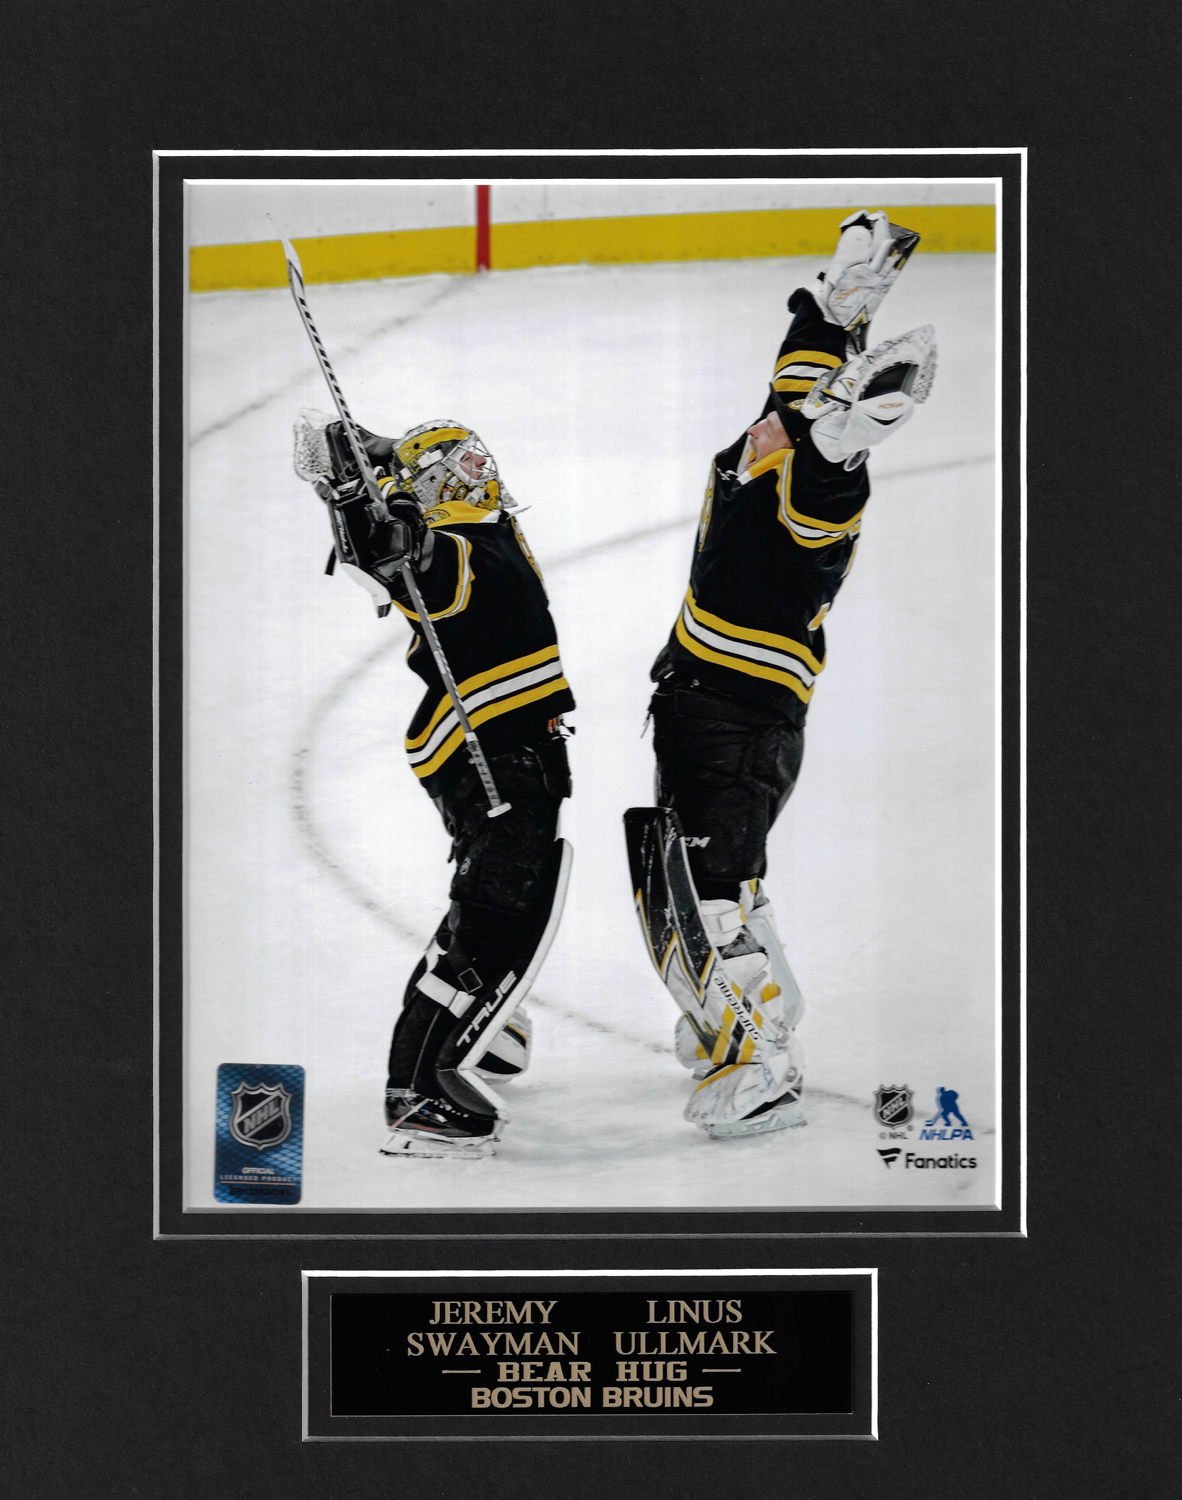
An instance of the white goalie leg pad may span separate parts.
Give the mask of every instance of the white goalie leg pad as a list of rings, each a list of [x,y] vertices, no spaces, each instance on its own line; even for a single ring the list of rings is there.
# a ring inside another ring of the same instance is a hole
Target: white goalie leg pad
[[[697,1077],[702,1077],[713,1065],[710,1061],[710,1055],[706,1050],[686,1015],[682,1014],[675,1024],[673,1039],[673,1050],[678,1062]]]
[[[777,1036],[786,1029],[782,1023],[781,985],[776,982],[771,963],[771,953],[744,919],[744,910],[739,901],[713,898],[697,902],[704,929],[718,953],[724,972],[737,1000],[747,1008],[762,1036]],[[675,1025],[673,1047],[678,1061],[700,1078],[722,1059],[708,1051],[684,1014]]]
[[[909,421],[916,405],[927,400],[934,382],[937,360],[934,326],[924,325],[847,361],[836,372],[818,379],[801,407],[802,414],[813,423],[811,435],[818,450],[827,461],[856,468],[870,448],[878,445]]]
[[[754,938],[767,952],[770,964],[771,985],[779,994],[763,993],[761,1008],[770,1023],[786,1031],[793,1031],[805,1014],[805,1000],[785,955],[773,907],[760,880],[755,879],[743,882],[743,909],[746,926]]]
[[[795,1038],[789,1037],[782,1051],[767,1050],[752,1062],[716,1067],[697,1084],[684,1111],[684,1117],[714,1138],[736,1138],[760,1135],[807,1124],[800,1102],[803,1071],[803,1052]]]
[[[445,1044],[437,1064],[439,1076],[448,1092],[461,1107],[481,1111],[491,1110],[499,1120],[509,1120],[508,1108],[491,1085],[482,1064],[490,1048],[529,993],[549,951],[561,921],[573,855],[570,843],[558,838],[558,865],[550,908],[536,944],[522,970],[511,970],[493,987],[474,998],[470,1008],[463,1013],[463,1026]]]
[[[480,1066],[475,1070],[479,1077],[490,1083],[505,1085],[525,1073],[530,1065],[532,1049],[532,1018],[524,1006],[519,1005],[489,1047]]]

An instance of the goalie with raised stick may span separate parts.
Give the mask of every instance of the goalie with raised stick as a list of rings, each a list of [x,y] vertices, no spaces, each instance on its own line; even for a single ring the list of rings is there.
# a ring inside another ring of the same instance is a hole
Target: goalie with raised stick
[[[426,689],[406,734],[405,749],[412,770],[435,803],[452,839],[451,905],[406,986],[388,1057],[385,1155],[470,1158],[490,1155],[509,1115],[492,1083],[517,1076],[528,1065],[530,1025],[522,1004],[554,938],[569,877],[571,847],[558,836],[560,804],[571,793],[562,714],[574,708],[543,583],[490,452],[474,432],[451,418],[427,422],[392,440],[355,427],[369,474],[363,473],[341,424],[323,412],[304,410],[295,423],[295,469],[327,503],[335,541],[329,571],[339,567],[369,592],[381,615],[395,608],[409,620],[414,636],[406,660]],[[404,578],[408,561],[440,649],[432,649]],[[376,486],[386,515],[369,497]]]
[[[633,892],[650,956],[680,1010],[673,1046],[695,1079],[685,1117],[714,1137],[742,1137],[802,1125],[803,1054],[795,1034],[805,1004],[785,956],[764,884],[767,836],[794,789],[803,754],[805,718],[825,657],[824,620],[852,566],[869,491],[868,452],[905,424],[930,392],[937,362],[933,328],[923,326],[866,351],[869,323],[918,242],[918,234],[890,223],[885,213],[858,211],[843,222],[835,255],[812,287],[795,290],[787,304],[793,320],[781,345],[761,418],[713,459],[682,610],[652,670],[656,807],[625,814]]]

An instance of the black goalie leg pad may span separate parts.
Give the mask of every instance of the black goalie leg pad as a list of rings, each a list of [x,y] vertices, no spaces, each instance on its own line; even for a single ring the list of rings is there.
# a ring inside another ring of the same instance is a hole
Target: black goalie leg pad
[[[412,972],[404,991],[403,1004],[404,1009],[409,1006],[418,992],[418,984],[428,969],[433,966],[440,955],[448,950],[451,939],[449,920],[449,914],[445,913],[426,949]]]
[[[395,1028],[389,1056],[387,1084],[387,1121],[392,1127],[391,1108],[401,1113],[401,1097],[438,1101],[443,1092],[437,1070],[440,1052],[460,1022],[450,1010],[422,993],[416,993],[401,1013]],[[444,1099],[445,1104],[468,1135],[491,1134],[495,1121],[495,1113],[485,1104],[474,1110],[456,1108]]]
[[[761,1050],[760,1032],[749,1005],[736,994],[727,977],[721,958],[703,925],[678,815],[668,808],[631,808],[623,814],[634,900],[649,956],[660,978],[691,1025],[707,1057],[718,1065],[750,1062]]]
[[[565,840],[556,839],[546,865],[544,877],[545,898],[539,903],[510,966],[475,993],[457,1025],[444,1042],[436,1061],[436,1075],[447,1097],[463,1109],[479,1114],[493,1113],[499,1119],[509,1118],[502,1101],[486,1080],[476,1072],[493,1043],[530,990],[548,952],[561,919],[572,859],[572,848]]]

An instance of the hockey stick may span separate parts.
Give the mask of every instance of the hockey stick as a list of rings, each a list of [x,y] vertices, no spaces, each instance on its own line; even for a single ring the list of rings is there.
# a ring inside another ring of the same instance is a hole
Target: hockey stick
[[[355,424],[321,341],[307,303],[301,262],[291,242],[279,233],[285,257],[290,288],[302,321],[331,394],[355,460],[377,516],[390,521],[390,513],[356,429]],[[433,623],[423,601],[411,564],[408,559],[401,564],[400,571],[425,639],[460,723],[469,755],[476,769],[489,802],[488,817],[496,817],[510,810],[511,805],[500,798],[487,759],[472,727]]]

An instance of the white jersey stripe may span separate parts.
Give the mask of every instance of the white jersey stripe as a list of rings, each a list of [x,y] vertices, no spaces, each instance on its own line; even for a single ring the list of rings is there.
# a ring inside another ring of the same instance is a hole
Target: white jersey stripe
[[[780,651],[718,634],[705,626],[693,616],[687,602],[683,607],[683,622],[687,631],[706,644],[717,650],[767,664],[794,674],[807,686],[812,686],[816,676],[796,657]]]
[[[787,365],[775,372],[775,379],[792,377],[815,378],[833,373],[831,367],[818,364],[804,363],[796,363]]]
[[[478,708],[488,703],[511,695],[549,679],[563,675],[562,662],[557,657],[536,668],[498,681],[464,697],[462,701],[466,712],[470,715]],[[430,759],[460,722],[452,708],[440,721],[425,744],[407,752],[411,765]]]

